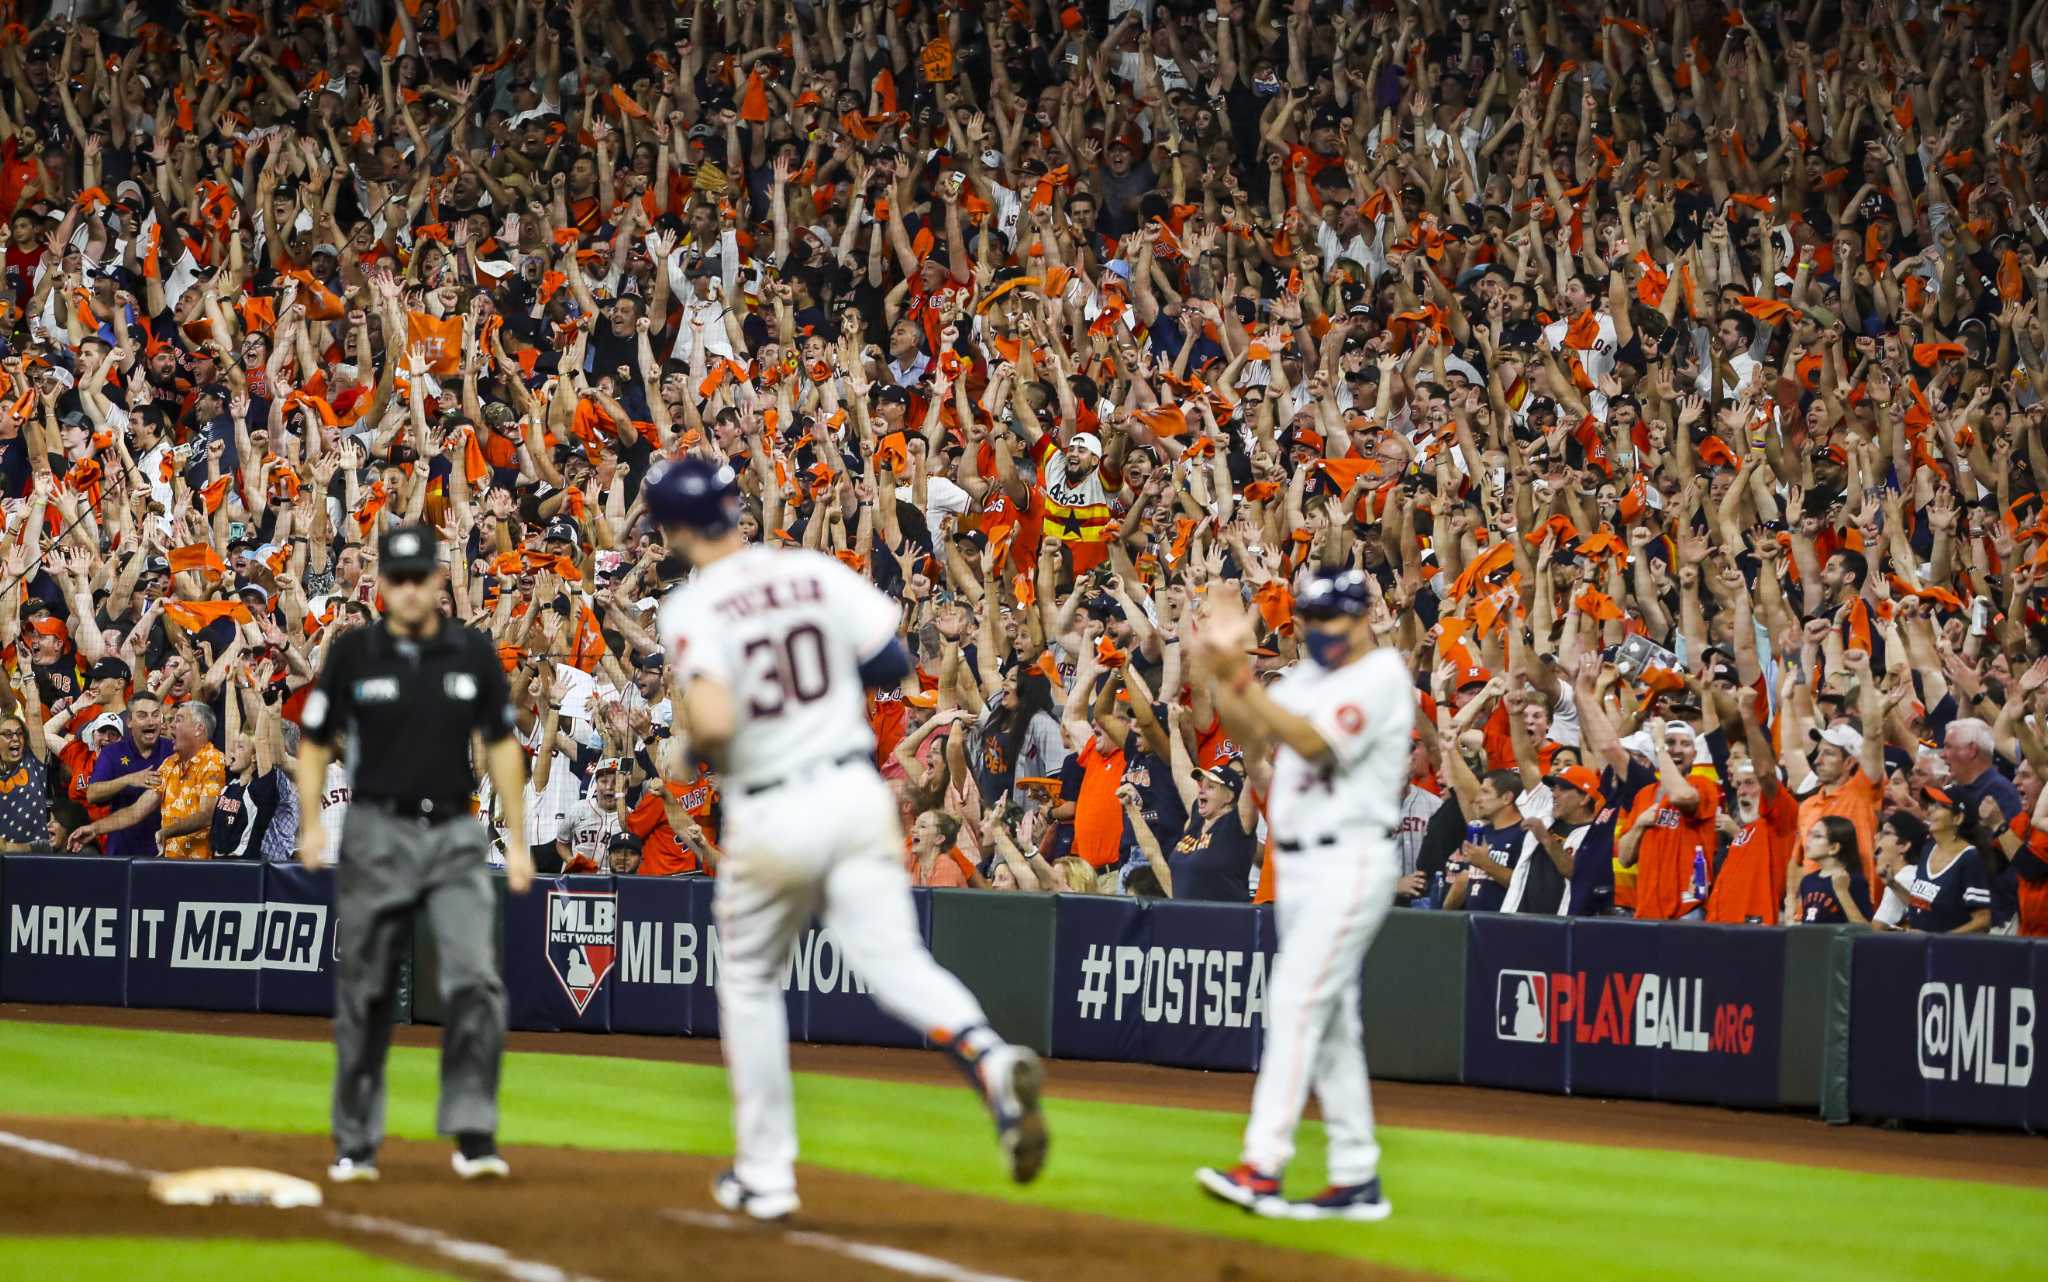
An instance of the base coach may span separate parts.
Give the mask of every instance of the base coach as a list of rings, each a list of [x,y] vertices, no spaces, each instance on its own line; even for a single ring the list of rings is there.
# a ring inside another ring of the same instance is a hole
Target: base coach
[[[428,526],[393,528],[380,542],[378,582],[385,613],[379,621],[337,637],[302,715],[304,739],[296,766],[300,796],[319,796],[337,751],[344,760],[354,794],[342,831],[336,895],[339,957],[335,1025],[337,1060],[331,1117],[337,1157],[328,1174],[337,1182],[374,1180],[384,1125],[385,1067],[402,957],[417,911],[424,910],[439,950],[441,992],[445,1006],[438,1130],[458,1142],[453,1168],[464,1179],[503,1177],[510,1172],[496,1147],[498,1077],[506,1027],[506,1000],[494,957],[494,898],[487,871],[489,840],[472,808],[477,785],[471,744],[478,739],[510,833],[524,832],[525,756],[516,739],[508,687],[497,651],[486,636],[439,613],[442,579],[437,536]],[[300,859],[310,868],[324,864],[324,834],[317,807],[306,808],[299,836]],[[508,850],[508,884],[515,893],[527,890],[533,871],[527,848],[515,841]]]

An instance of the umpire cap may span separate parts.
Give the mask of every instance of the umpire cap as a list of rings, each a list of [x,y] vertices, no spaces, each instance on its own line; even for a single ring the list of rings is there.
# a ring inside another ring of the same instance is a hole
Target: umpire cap
[[[1341,570],[1319,570],[1294,603],[1294,612],[1302,618],[1361,617],[1368,611],[1369,599],[1364,572],[1353,567]]]
[[[421,524],[409,524],[393,528],[382,537],[379,547],[378,573],[389,576],[427,575],[438,566],[438,537],[431,527]]]
[[[686,527],[706,536],[719,536],[737,526],[741,511],[740,492],[736,476],[729,465],[713,465],[699,458],[686,458],[658,471],[647,481],[647,509],[659,525]]]

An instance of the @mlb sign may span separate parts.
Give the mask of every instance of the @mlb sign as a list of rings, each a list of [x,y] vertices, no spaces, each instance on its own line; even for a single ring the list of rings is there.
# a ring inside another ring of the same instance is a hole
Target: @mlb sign
[[[583,1013],[615,963],[616,892],[549,889],[547,896],[545,952],[550,968],[579,1016]]]

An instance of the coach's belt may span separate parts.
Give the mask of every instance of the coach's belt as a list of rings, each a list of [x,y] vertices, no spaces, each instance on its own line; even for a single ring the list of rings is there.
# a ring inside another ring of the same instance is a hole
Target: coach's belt
[[[750,797],[784,786],[796,779],[823,768],[842,768],[863,762],[871,762],[871,755],[860,751],[841,755],[836,758],[810,763],[774,780],[742,786],[741,795]]]
[[[429,823],[445,822],[468,815],[471,811],[469,798],[445,799],[410,799],[375,797],[365,797],[359,794],[352,799],[352,804],[361,805],[397,818],[411,819]]]

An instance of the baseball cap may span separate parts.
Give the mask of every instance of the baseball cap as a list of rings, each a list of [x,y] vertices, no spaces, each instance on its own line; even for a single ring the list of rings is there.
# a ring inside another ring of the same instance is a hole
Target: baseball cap
[[[113,657],[105,657],[92,664],[87,674],[88,681],[94,682],[114,679],[127,680],[133,675],[129,665],[123,660]]]
[[[885,384],[876,390],[875,399],[880,403],[894,403],[908,405],[910,397],[907,389],[898,384]]]
[[[1213,768],[1197,771],[1198,777],[1214,782],[1228,789],[1234,796],[1241,794],[1245,780],[1242,771],[1234,765],[1223,763]]]
[[[93,719],[85,728],[85,735],[88,739],[97,732],[109,730],[118,734],[126,732],[121,714],[106,712]]]
[[[549,541],[558,541],[580,545],[582,540],[580,529],[573,520],[558,518],[546,526],[545,539]]]
[[[1853,757],[1861,755],[1864,741],[1862,734],[1854,728],[1844,725],[1831,725],[1823,729],[1809,731],[1810,737],[1815,743],[1833,746]]]
[[[938,701],[938,694],[936,690],[922,690],[916,693],[903,696],[903,702],[910,706],[922,709],[936,709]]]
[[[1319,571],[1295,600],[1295,613],[1304,619],[1342,617],[1356,618],[1365,614],[1369,602],[1364,573],[1360,570],[1348,568],[1340,571]]]
[[[593,777],[599,774],[618,772],[621,768],[621,760],[617,757],[606,757],[598,760],[592,768]]]
[[[1545,777],[1545,783],[1569,787],[1587,795],[1597,809],[1604,804],[1604,797],[1601,791],[1599,776],[1589,768],[1581,765],[1572,765]]]
[[[1103,457],[1104,451],[1102,443],[1098,436],[1092,433],[1080,432],[1070,437],[1067,443],[1069,448],[1080,448],[1086,450],[1099,458]]]
[[[433,528],[419,524],[398,526],[384,535],[379,544],[379,572],[385,577],[429,574],[438,564],[438,538]]]
[[[1923,802],[1963,814],[1967,808],[1964,803],[1945,790],[1937,787],[1928,786],[1920,789],[1920,796]]]
[[[1484,667],[1474,664],[1460,669],[1454,681],[1454,689],[1460,690],[1475,684],[1482,685],[1491,680],[1491,672]]]

